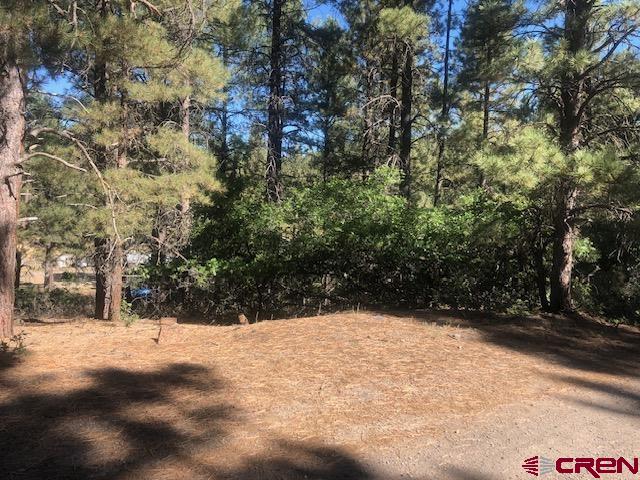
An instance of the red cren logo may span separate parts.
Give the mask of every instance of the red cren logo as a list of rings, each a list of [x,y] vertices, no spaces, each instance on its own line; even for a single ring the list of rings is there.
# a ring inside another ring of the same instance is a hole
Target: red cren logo
[[[633,474],[637,474],[640,470],[640,464],[638,456],[630,459],[622,457],[600,457],[596,458],[590,457],[561,457],[553,461],[547,458],[538,456],[526,458],[521,467],[528,473],[534,476],[539,476],[554,471],[560,474],[580,474],[589,473],[593,478],[600,479],[602,474],[620,474],[626,471]]]
[[[554,462],[550,459],[543,457],[535,456],[525,460],[522,465],[522,468],[528,473],[534,476],[544,475],[552,471],[554,466]]]

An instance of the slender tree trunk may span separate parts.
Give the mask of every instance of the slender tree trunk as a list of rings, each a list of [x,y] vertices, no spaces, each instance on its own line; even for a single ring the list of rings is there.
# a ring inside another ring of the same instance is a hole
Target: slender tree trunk
[[[45,254],[43,263],[44,275],[44,290],[51,290],[54,285],[53,257],[52,259],[53,247],[50,243],[45,246]]]
[[[111,278],[109,274],[110,242],[103,238],[96,238],[94,241],[95,248],[94,261],[96,273],[96,281],[95,310],[95,318],[101,320],[108,320],[111,301]]]
[[[488,139],[489,128],[490,114],[490,84],[488,81],[484,81],[483,104],[483,120],[482,143],[484,144]]]
[[[228,117],[228,100],[224,99],[222,103],[221,120],[220,134],[219,159],[220,163],[222,164],[225,171],[229,170],[229,176],[231,180],[235,180],[238,175],[238,168],[237,159],[234,157],[231,164],[229,164],[230,158],[229,154],[228,133],[229,128],[228,126],[229,122]]]
[[[15,277],[15,284],[14,282],[15,287],[14,287],[16,291],[20,288],[21,282],[22,260],[22,252],[19,250],[17,250],[16,253]]]
[[[111,293],[108,314],[108,319],[114,322],[119,322],[121,318],[121,310],[123,287],[124,260],[124,247],[121,239],[116,234],[111,241],[113,246],[109,263],[110,268],[109,272]],[[128,164],[129,132],[129,106],[126,91],[120,91],[120,98],[122,109],[122,116],[121,121],[122,133],[117,152],[116,165],[118,169],[122,169],[126,168]],[[187,129],[186,134],[189,134],[188,128],[189,104],[188,102],[182,110],[183,133],[185,130],[185,117],[187,117]],[[123,70],[126,71],[127,67],[123,65]]]
[[[121,318],[121,311],[123,288],[123,269],[124,259],[123,248],[120,242],[116,242],[116,244],[112,254],[112,268],[110,272],[111,280],[111,299],[109,307],[109,319],[114,322],[119,322]]]
[[[190,115],[191,99],[189,94],[182,99],[180,107],[181,115],[181,129],[183,133],[188,141],[190,137]]]
[[[365,83],[365,95],[366,103],[363,109],[363,126],[361,152],[361,166],[363,181],[366,177],[369,169],[373,162],[374,125],[373,110],[368,101],[373,97],[373,88],[370,69],[367,69],[367,73]]]
[[[533,256],[533,265],[535,273],[535,279],[541,308],[545,311],[549,311],[549,301],[547,295],[547,271],[544,264],[545,246],[542,237],[542,233],[540,228],[536,229],[536,230],[531,251]]]
[[[394,46],[392,56],[392,62],[390,76],[390,95],[391,99],[389,103],[388,113],[389,119],[389,132],[388,137],[387,155],[391,163],[395,163],[396,159],[396,149],[397,137],[396,132],[397,122],[396,115],[398,99],[397,91],[399,72],[398,58],[399,50],[396,44]]]
[[[271,67],[269,81],[268,122],[267,168],[266,173],[267,199],[272,202],[278,202],[282,197],[281,171],[284,116],[282,64],[283,60],[281,23],[282,17],[282,6],[286,0],[273,0],[271,16],[272,23],[271,36],[271,48],[270,57]]]
[[[229,88],[226,84],[223,90],[225,95],[225,96],[222,102],[220,118],[220,144],[218,150],[219,159],[220,163],[223,167],[224,171],[229,171],[229,177],[232,181],[236,180],[238,173],[238,165],[237,158],[234,157],[230,165],[228,137],[229,135]],[[221,58],[224,66],[229,68],[229,59],[227,49],[223,44],[221,51]]]
[[[490,110],[490,98],[491,94],[490,89],[490,85],[489,81],[484,81],[483,103],[483,126],[481,143],[483,147],[487,143],[489,134]],[[483,172],[480,168],[479,171],[479,183],[480,187],[486,187],[486,178]]]
[[[22,71],[13,59],[5,59],[0,65],[0,338],[13,336],[13,313],[15,297],[15,286],[17,235],[17,227],[22,176],[20,164],[25,127],[25,112],[24,80]]]
[[[332,153],[332,145],[330,135],[330,131],[329,120],[323,122],[322,130],[323,134],[322,161],[322,168],[323,184],[328,180],[329,172],[329,165],[330,157]]]
[[[442,105],[440,119],[440,127],[437,140],[438,148],[433,203],[434,207],[440,203],[443,180],[444,166],[444,157],[446,146],[445,123],[449,113],[449,70],[450,42],[452,18],[452,8],[453,0],[448,0],[448,6],[446,28],[446,33],[444,59],[444,63],[443,67],[444,71]]]
[[[547,297],[547,280],[546,271],[544,267],[542,252],[535,252],[536,257],[534,258],[536,277],[536,284],[541,308],[545,311],[549,310],[549,301]]]
[[[95,307],[94,318],[101,320],[107,320],[109,316],[109,310],[111,299],[111,279],[108,274],[109,268],[110,243],[108,239],[98,237],[94,239],[95,250],[94,255],[95,277]],[[109,78],[106,60],[97,55],[93,72],[93,84],[94,96],[97,102],[105,103],[108,99],[108,82]],[[98,167],[102,169],[106,168],[108,163],[108,155],[105,147],[98,147],[97,162]],[[110,13],[110,0],[100,0],[99,7],[100,14],[103,19],[106,19]]]
[[[490,115],[491,93],[491,84],[489,80],[485,79],[484,83],[482,100],[483,116],[483,123],[481,143],[481,147],[486,146],[489,136]],[[492,56],[491,48],[487,46],[486,57],[486,65],[490,67],[493,59]],[[479,185],[484,188],[486,185],[486,179],[483,172],[479,168]]]
[[[403,175],[403,179],[401,185],[401,191],[406,198],[409,198],[411,193],[411,159],[412,137],[412,126],[413,120],[412,105],[413,95],[412,91],[413,83],[413,69],[414,63],[413,46],[407,41],[405,51],[404,66],[402,76],[401,120],[400,147],[400,164]]]

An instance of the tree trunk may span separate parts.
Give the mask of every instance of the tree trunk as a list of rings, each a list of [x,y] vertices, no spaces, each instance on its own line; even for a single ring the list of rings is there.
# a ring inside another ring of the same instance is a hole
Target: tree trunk
[[[412,136],[412,125],[413,121],[412,104],[413,96],[412,92],[413,82],[413,68],[414,64],[413,49],[412,43],[406,42],[404,65],[402,76],[401,120],[400,147],[400,165],[403,175],[403,179],[401,185],[401,192],[408,199],[411,193],[411,158]]]
[[[488,140],[489,134],[490,115],[491,87],[490,81],[487,78],[484,82],[482,105],[483,107],[483,125],[481,143],[481,147],[485,146]],[[491,48],[487,47],[486,56],[486,65],[490,68],[492,61],[492,55]],[[479,185],[484,188],[486,185],[486,179],[481,169],[479,169]]]
[[[490,83],[486,80],[484,84],[483,101],[483,122],[482,143],[484,144],[488,139],[489,126],[490,116]]]
[[[562,177],[557,180],[554,204],[554,227],[553,260],[550,283],[551,287],[550,309],[556,312],[573,310],[571,290],[574,239],[576,235],[573,216],[573,211],[577,201],[578,190],[573,180],[567,177]],[[582,147],[583,140],[582,132],[585,119],[581,107],[586,95],[586,83],[590,80],[585,76],[570,69],[562,75],[560,91],[561,107],[559,111],[560,125],[560,141],[565,155],[570,156]],[[575,0],[565,3],[564,38],[569,54],[578,56],[584,48],[588,35],[587,21],[590,9],[594,7],[594,3],[587,0]]]
[[[180,107],[181,117],[181,127],[183,135],[184,135],[188,141],[190,137],[190,114],[191,98],[187,95],[182,99]]]
[[[224,95],[224,99],[222,100],[220,118],[220,143],[218,151],[219,161],[224,171],[229,173],[229,178],[233,181],[235,181],[238,175],[238,165],[237,158],[229,159],[229,146],[228,142],[229,130],[229,94],[230,90],[227,84],[223,89]],[[230,68],[227,48],[223,45],[221,48],[221,58],[225,68]],[[233,162],[229,165],[230,159]]]
[[[363,180],[365,179],[370,168],[373,162],[374,126],[374,120],[373,109],[369,102],[369,101],[373,96],[373,88],[370,69],[367,69],[366,74],[367,72],[365,83],[365,96],[366,102],[363,108],[363,126],[361,152],[361,168]]]
[[[24,80],[21,69],[11,58],[0,64],[0,255],[0,338],[13,336],[13,313],[15,297],[15,286],[17,235],[17,226],[22,178],[20,163],[25,127],[24,110],[25,112]]]
[[[48,291],[52,289],[54,285],[54,281],[53,260],[52,255],[53,251],[53,247],[51,244],[47,244],[45,248],[45,255],[43,264],[44,274],[44,289]]]
[[[440,128],[438,134],[438,153],[437,157],[435,181],[433,200],[433,207],[437,206],[440,203],[443,180],[444,164],[444,157],[446,144],[445,127],[444,123],[447,119],[449,111],[449,100],[448,96],[449,80],[449,70],[450,42],[452,19],[452,8],[453,0],[448,0],[448,6],[446,26],[446,31],[444,61],[443,68],[444,72],[442,105],[440,117]]]
[[[488,81],[485,81],[484,87],[483,98],[483,129],[482,133],[481,146],[485,146],[487,142],[488,138],[489,129],[490,113],[490,85]],[[487,185],[486,178],[482,170],[478,167],[479,185],[480,187],[485,188]]]
[[[111,280],[111,299],[109,307],[109,320],[115,322],[119,322],[121,318],[121,311],[123,287],[123,271],[124,257],[122,245],[118,242],[113,249],[112,261],[111,263],[112,267],[110,272]]]
[[[96,239],[96,277],[96,299],[95,318],[103,320],[119,321],[123,289],[124,257],[123,246],[115,241],[110,241],[102,239]]]
[[[22,252],[19,250],[17,250],[16,253],[15,277],[15,280],[14,287],[16,291],[20,288],[21,282],[22,260]]]
[[[541,308],[545,311],[549,311],[549,302],[547,296],[547,272],[544,263],[544,257],[545,249],[539,234],[538,234],[532,249],[533,257],[533,264],[536,277],[535,279]]]
[[[390,76],[390,99],[388,111],[389,119],[389,129],[387,151],[387,155],[391,163],[395,163],[396,157],[396,144],[397,140],[396,131],[396,116],[398,96],[397,92],[399,72],[398,71],[398,58],[399,50],[396,44],[394,46],[392,56],[392,62]]]
[[[94,255],[95,277],[95,307],[94,318],[101,320],[107,320],[109,315],[109,308],[111,296],[111,285],[108,273],[109,268],[108,263],[110,251],[110,244],[108,239],[104,238],[94,238],[94,244],[95,250]],[[97,54],[93,71],[93,86],[95,101],[103,103],[109,100],[109,75],[106,60]],[[101,169],[106,168],[108,163],[108,154],[106,148],[102,146],[97,146],[96,165]],[[100,0],[98,8],[102,18],[105,19],[110,15],[110,0]]]
[[[323,140],[322,153],[322,171],[323,183],[327,182],[329,174],[329,165],[330,157],[332,153],[332,147],[330,135],[330,128],[328,120],[324,120],[322,127]]]
[[[556,209],[554,215],[554,228],[553,261],[551,276],[550,309],[555,312],[566,311],[573,311],[571,288],[573,261],[573,249],[575,234],[573,223],[572,214],[578,192],[577,188],[573,186],[571,180],[565,180],[559,183],[556,194]]]
[[[271,64],[269,83],[268,122],[267,128],[268,133],[266,183],[267,187],[267,199],[272,202],[279,202],[282,196],[281,171],[284,116],[282,64],[282,40],[281,31],[282,9],[285,0],[274,0],[271,15],[272,19],[270,60]]]
[[[95,255],[94,260],[96,273],[95,312],[95,318],[101,320],[108,320],[111,301],[111,278],[109,274],[110,243],[105,239],[99,238],[94,239],[95,251]]]

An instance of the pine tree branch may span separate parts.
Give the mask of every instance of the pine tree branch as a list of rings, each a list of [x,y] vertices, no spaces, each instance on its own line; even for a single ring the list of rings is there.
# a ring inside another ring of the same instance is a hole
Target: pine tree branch
[[[69,168],[86,173],[87,171],[85,168],[75,165],[66,161],[60,157],[55,155],[44,152],[35,152],[27,155],[23,157],[23,161],[29,160],[34,157],[40,156],[54,160],[60,163]]]

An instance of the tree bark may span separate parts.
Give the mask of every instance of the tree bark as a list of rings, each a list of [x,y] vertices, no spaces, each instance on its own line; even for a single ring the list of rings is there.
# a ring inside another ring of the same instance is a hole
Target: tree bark
[[[389,117],[389,129],[387,149],[387,155],[391,162],[395,163],[397,137],[396,133],[397,121],[396,116],[398,96],[397,92],[399,72],[398,58],[399,50],[395,44],[392,53],[392,60],[390,76],[390,95],[391,99],[389,103],[388,113]]]
[[[19,250],[17,250],[16,253],[15,277],[14,287],[16,291],[20,288],[21,282],[22,260],[22,252]]]
[[[121,311],[123,288],[124,255],[122,245],[116,241],[112,256],[112,267],[110,272],[111,280],[111,301],[109,307],[109,320],[115,322],[119,322],[121,318]]]
[[[221,103],[220,122],[220,142],[218,150],[219,162],[223,167],[223,171],[229,172],[229,177],[231,181],[236,181],[238,174],[238,162],[236,157],[230,160],[229,150],[229,100],[230,88],[226,84],[223,90],[225,96]],[[225,68],[230,68],[227,47],[223,45],[221,47],[221,58]],[[229,164],[230,161],[233,163]]]
[[[535,279],[541,308],[545,311],[549,311],[549,301],[547,295],[547,273],[544,262],[545,247],[540,229],[537,229],[532,247],[533,261],[533,265],[535,273]]]
[[[488,140],[489,133],[490,111],[490,100],[491,98],[490,83],[487,79],[484,83],[483,100],[483,126],[481,142],[481,146],[485,146]],[[477,169],[479,170],[479,183],[480,187],[486,187],[486,179],[481,169]],[[490,55],[488,52],[487,57],[487,62],[490,63]]]
[[[181,114],[181,129],[183,134],[188,141],[190,137],[190,117],[191,99],[189,94],[182,99],[180,108]]]
[[[576,202],[578,191],[576,187],[572,185],[570,180],[561,181],[557,188],[556,197],[556,209],[554,217],[554,228],[553,261],[551,276],[550,309],[556,312],[573,310],[571,287],[573,262],[573,250],[575,231],[571,214]]]
[[[483,101],[483,123],[482,142],[483,144],[487,141],[488,137],[490,116],[490,83],[486,80],[484,84]]]
[[[399,156],[401,169],[403,174],[403,179],[401,183],[401,192],[408,199],[411,194],[411,162],[412,132],[413,116],[412,109],[413,91],[413,68],[414,64],[413,45],[408,41],[405,47],[404,66],[402,76],[402,86],[400,134],[400,152]]]
[[[50,243],[45,246],[45,255],[43,263],[44,275],[44,290],[50,290],[53,288],[54,284],[53,259],[52,256],[53,251],[53,247]]]
[[[281,178],[283,130],[284,120],[283,85],[282,64],[283,60],[281,23],[282,19],[282,6],[286,0],[273,0],[271,16],[272,23],[271,34],[270,70],[269,85],[268,116],[267,129],[268,133],[266,181],[267,189],[267,200],[273,202],[279,202],[282,196],[282,189]]]
[[[13,336],[13,313],[15,297],[15,286],[17,235],[20,193],[22,184],[22,172],[20,164],[25,128],[25,102],[23,73],[17,63],[11,58],[4,60],[0,65],[0,338]]]
[[[101,320],[107,320],[109,316],[109,308],[111,300],[111,280],[108,274],[109,266],[110,243],[108,239],[97,237],[94,241],[95,250],[94,254],[95,276],[95,307],[94,318]],[[109,75],[106,60],[96,55],[95,65],[93,69],[93,77],[92,81],[95,101],[103,103],[107,101],[109,96]],[[98,167],[102,169],[107,168],[108,160],[108,155],[105,147],[99,146],[96,148],[97,154],[96,162]],[[110,0],[100,0],[99,5],[100,16],[104,19],[110,14]]]
[[[94,257],[96,282],[95,307],[95,318],[101,320],[108,320],[111,301],[111,278],[109,274],[109,269],[110,245],[107,239],[101,238],[94,239],[95,251]]]

